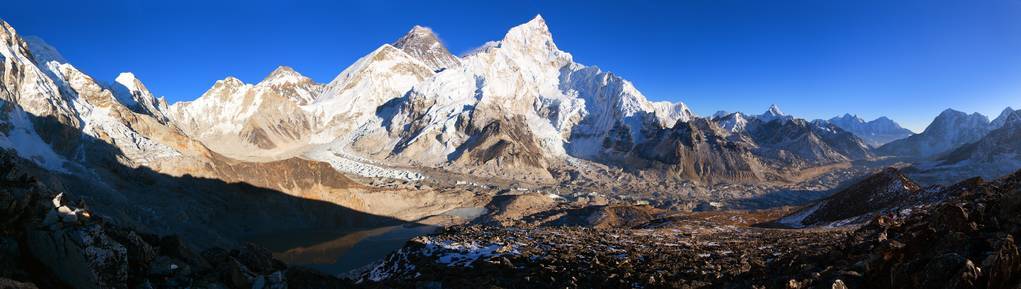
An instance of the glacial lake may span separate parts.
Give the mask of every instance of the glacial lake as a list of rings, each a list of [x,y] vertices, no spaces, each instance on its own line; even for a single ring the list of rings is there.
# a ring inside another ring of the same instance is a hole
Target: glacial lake
[[[290,265],[300,266],[331,274],[342,274],[368,265],[385,257],[390,253],[399,249],[409,240],[417,236],[435,233],[440,227],[432,225],[409,224],[342,230],[306,230],[274,233],[251,237],[247,240],[271,250],[274,257]],[[488,212],[484,207],[464,207],[450,210],[442,214],[470,221]]]
[[[331,274],[340,274],[363,267],[383,258],[392,252],[400,248],[409,240],[417,236],[433,233],[439,228],[435,226],[415,224],[407,224],[390,226],[349,230],[309,230],[289,232],[282,232],[252,237],[249,241],[267,248],[273,252],[274,257],[288,264],[310,268]]]

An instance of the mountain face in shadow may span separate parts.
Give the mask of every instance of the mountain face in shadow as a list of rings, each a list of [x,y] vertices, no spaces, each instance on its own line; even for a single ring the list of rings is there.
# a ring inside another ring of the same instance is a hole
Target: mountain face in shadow
[[[352,188],[358,185],[330,168],[326,164],[289,160],[260,164],[239,162],[214,156],[210,170],[223,177],[221,180],[188,175],[172,176],[144,167],[128,167],[117,160],[122,155],[118,148],[84,134],[78,134],[71,138],[79,140],[84,160],[80,162],[66,162],[67,172],[54,172],[38,167],[26,170],[53,188],[68,193],[69,198],[82,199],[93,209],[111,218],[113,222],[158,233],[172,233],[179,234],[202,246],[229,245],[248,235],[298,229],[339,228],[391,225],[404,223],[396,219],[365,213],[327,201],[291,195],[276,188],[326,187],[339,188]],[[50,127],[62,133],[77,131],[60,125],[54,119],[31,116],[31,121],[39,127]]]

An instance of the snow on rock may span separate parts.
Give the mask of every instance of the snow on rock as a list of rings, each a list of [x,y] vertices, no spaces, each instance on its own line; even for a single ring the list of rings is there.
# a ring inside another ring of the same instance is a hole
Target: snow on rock
[[[793,119],[793,116],[788,115],[781,111],[777,104],[772,104],[767,110],[767,111],[762,114],[755,116],[757,118],[765,122],[770,122],[774,120],[778,120],[785,121]]]
[[[874,120],[867,122],[855,115],[845,114],[843,116],[831,118],[827,122],[854,134],[875,148],[892,141],[905,138],[914,134],[909,130],[902,127],[892,120],[886,117],[880,117]]]
[[[0,148],[13,150],[21,157],[32,161],[42,167],[52,171],[63,172],[67,172],[64,166],[66,159],[54,152],[50,145],[45,142],[37,133],[30,119],[28,114],[19,108],[7,102],[0,100]]]
[[[393,43],[393,46],[401,49],[428,65],[432,70],[437,71],[453,67],[460,64],[460,59],[449,52],[449,50],[441,43],[439,39],[431,29],[426,27],[415,25],[407,34]]]
[[[961,146],[979,140],[992,130],[990,122],[986,116],[978,113],[967,114],[963,112],[951,109],[947,109],[937,116],[929,126],[921,133],[902,139],[888,143],[879,148],[879,152],[888,155],[923,157],[929,157],[944,153]]]
[[[995,129],[1003,127],[1007,120],[1015,111],[1014,109],[1010,107],[1006,107],[997,118],[996,118],[990,122],[991,129]]]
[[[803,209],[792,215],[787,216],[777,221],[778,223],[794,228],[799,228],[804,227],[803,221],[809,216],[813,215],[821,206],[822,208],[822,203],[819,203]]]
[[[476,261],[480,259],[488,259],[509,254],[513,255],[519,252],[511,246],[502,244],[493,244],[481,245],[476,242],[463,243],[447,240],[435,242],[427,237],[423,238],[425,246],[423,250],[423,256],[436,256],[436,262],[442,264],[453,267],[456,266],[469,267]]]
[[[134,111],[140,113],[146,114],[156,118],[159,122],[164,124],[169,122],[169,108],[165,99],[154,97],[151,93],[133,73],[125,72],[118,75],[115,80],[115,84],[111,89],[114,96],[119,102]]]
[[[744,130],[747,125],[747,120],[743,114],[739,112],[736,113],[728,114],[714,118],[715,121],[719,124],[721,128],[731,133],[738,133]]]
[[[327,162],[336,170],[342,172],[370,178],[385,178],[406,180],[413,181],[421,180],[425,178],[421,173],[405,170],[384,167],[353,159],[346,154],[337,150],[323,148],[311,151],[306,153],[305,157],[319,161]]]

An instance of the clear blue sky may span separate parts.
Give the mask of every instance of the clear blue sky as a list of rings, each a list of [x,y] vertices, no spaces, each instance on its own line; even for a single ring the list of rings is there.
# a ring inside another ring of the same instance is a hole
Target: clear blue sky
[[[218,80],[231,74],[247,82],[257,82],[279,65],[288,65],[318,81],[327,82],[356,59],[384,43],[393,41],[416,24],[432,27],[455,53],[462,53],[491,40],[500,40],[507,29],[542,13],[558,45],[582,64],[595,65],[629,79],[652,100],[684,101],[702,116],[718,110],[760,112],[775,102],[786,112],[807,118],[826,118],[847,112],[871,119],[885,114],[914,130],[921,130],[934,116],[947,107],[994,116],[1007,105],[1021,109],[1021,0],[904,0],[765,1],[761,0],[639,1],[421,1],[410,2],[356,1],[102,1],[6,1],[0,15],[23,34],[40,36],[58,48],[72,63],[100,80],[111,81],[120,71],[132,71],[155,93],[174,101],[194,99]]]

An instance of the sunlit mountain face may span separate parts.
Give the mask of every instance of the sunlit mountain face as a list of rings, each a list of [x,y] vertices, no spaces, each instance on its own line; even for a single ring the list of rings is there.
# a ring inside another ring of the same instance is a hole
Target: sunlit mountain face
[[[655,102],[625,76],[579,62],[554,41],[560,30],[537,15],[463,54],[453,54],[433,29],[417,25],[388,43],[376,43],[352,64],[337,64],[339,73],[324,84],[282,64],[255,84],[227,75],[192,100],[169,102],[130,71],[105,82],[79,68],[41,38],[24,36],[0,19],[0,272],[0,288],[1016,288],[1021,285],[1017,235],[1021,226],[1021,112],[1008,107],[995,118],[948,109],[932,117],[932,123],[916,134],[885,115],[868,121],[856,115],[876,115],[876,111],[849,111],[828,119],[786,113],[775,103],[761,112],[722,111],[701,116],[689,97]]]

